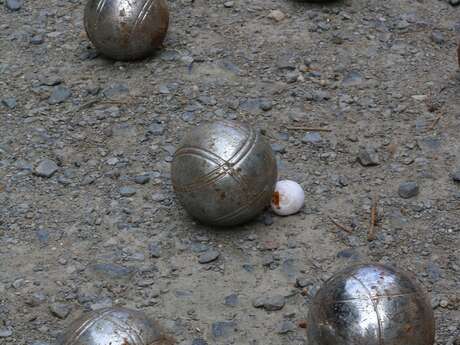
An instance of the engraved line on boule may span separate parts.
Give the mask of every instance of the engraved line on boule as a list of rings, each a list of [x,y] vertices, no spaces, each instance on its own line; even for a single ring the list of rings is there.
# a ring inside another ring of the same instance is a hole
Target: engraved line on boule
[[[389,299],[398,297],[402,297],[415,295],[415,293],[405,293],[404,294],[400,294],[380,295],[376,295],[371,297],[364,295],[362,296],[363,298],[358,297],[354,298],[346,299],[342,300],[338,300],[330,302],[330,304],[339,303],[344,303],[357,301],[361,301],[367,299],[376,300],[388,298]]]
[[[131,36],[136,29],[139,24],[143,24],[142,23],[145,19],[149,13],[152,7],[153,6],[151,6],[154,0],[147,0],[144,4],[135,21],[130,31],[130,33],[128,37],[132,37]]]
[[[72,340],[63,345],[74,345],[79,341],[79,337],[83,334],[92,326],[98,321],[105,317],[107,315],[111,313],[111,310],[106,310],[102,312],[98,312],[98,313],[97,317],[91,318],[88,319],[73,332],[74,335]]]
[[[370,297],[372,297],[372,293],[371,292],[363,282],[355,276],[356,275],[351,274],[351,278],[355,279],[364,289],[368,294],[368,298],[371,303],[375,313],[376,313],[377,322],[378,328],[378,333],[379,345],[384,345],[383,339],[382,336],[382,328],[380,315],[378,310],[377,305],[373,299]]]
[[[247,208],[249,204],[254,203],[255,203],[261,199],[267,192],[267,188],[266,188],[249,200],[244,204],[234,211],[228,214],[215,219],[213,222],[218,223],[220,223],[227,222],[240,215],[241,211],[243,211]]]

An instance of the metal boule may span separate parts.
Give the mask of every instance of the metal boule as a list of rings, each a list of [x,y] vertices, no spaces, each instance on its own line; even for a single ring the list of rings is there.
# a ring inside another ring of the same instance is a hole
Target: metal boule
[[[206,224],[221,226],[234,226],[250,220],[263,211],[265,207],[269,206],[277,178],[277,167],[275,158],[271,147],[261,135],[250,126],[234,121],[217,121],[198,126],[187,134],[175,153],[172,165],[172,183],[179,200],[187,211],[194,217]]]
[[[160,326],[155,322],[151,320],[142,312],[124,308],[115,307],[113,308],[104,308],[86,314],[74,321],[70,325],[59,341],[59,345],[147,345],[173,345],[174,341],[170,338],[165,336]]]
[[[165,0],[88,0],[84,13],[84,24],[88,37],[99,52],[108,57],[117,60],[134,60],[143,58],[149,55],[162,44],[167,32],[169,21],[169,12],[167,4]]]
[[[361,264],[346,269],[336,274],[324,283],[314,298],[309,311],[309,316],[307,325],[308,331],[309,344],[317,345],[433,345],[434,341],[435,327],[434,317],[430,303],[420,287],[406,274],[401,271],[379,264]]]

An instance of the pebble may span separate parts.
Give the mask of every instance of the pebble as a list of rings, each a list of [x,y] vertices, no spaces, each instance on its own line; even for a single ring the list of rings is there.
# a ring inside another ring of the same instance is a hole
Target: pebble
[[[102,93],[106,98],[114,100],[121,98],[125,96],[129,93],[129,87],[124,84],[116,83],[118,84],[113,84],[109,86],[102,91]]]
[[[10,337],[13,333],[12,329],[10,328],[6,328],[6,327],[4,328],[0,328],[0,338],[5,338]]]
[[[224,7],[228,8],[232,8],[234,5],[234,1],[227,1],[224,3]]]
[[[58,170],[58,168],[57,164],[53,161],[49,159],[44,159],[35,167],[34,172],[35,175],[40,177],[49,178],[53,176]]]
[[[159,258],[161,255],[161,249],[160,244],[152,242],[154,243],[150,243],[148,248],[149,250],[150,257],[155,258]]]
[[[237,331],[237,323],[234,321],[217,321],[212,324],[212,333],[215,338],[226,337],[227,337],[233,334]]]
[[[16,98],[12,97],[9,97],[2,99],[1,103],[8,108],[12,110],[12,109],[16,108],[17,104]]]
[[[460,168],[459,168],[452,174],[452,178],[454,182],[460,183]]]
[[[358,156],[358,160],[362,166],[375,166],[380,164],[379,160],[379,156],[377,150],[373,147],[369,145],[360,148],[360,150]]]
[[[273,102],[271,100],[267,99],[261,99],[259,105],[260,109],[264,111],[268,111],[272,109],[273,105]]]
[[[351,71],[347,74],[346,74],[342,82],[343,86],[355,86],[359,85],[363,82],[363,78],[359,72],[355,71]]]
[[[233,294],[226,296],[224,302],[225,305],[235,307],[233,306],[237,306],[239,302],[238,295],[236,294]]]
[[[450,303],[446,300],[441,300],[439,304],[442,308],[446,308],[449,304]]]
[[[96,264],[91,267],[93,271],[97,272],[95,273],[100,273],[104,275],[109,278],[114,278],[114,279],[131,277],[130,276],[134,273],[134,270],[130,268],[115,264],[108,263],[105,263],[101,264]]]
[[[208,345],[208,344],[204,339],[200,338],[195,338],[194,340],[193,338],[191,345]]]
[[[318,144],[320,143],[322,139],[320,133],[318,132],[309,132],[305,134],[301,141],[305,144],[309,143],[314,144]]]
[[[204,264],[212,262],[216,260],[220,255],[220,254],[217,250],[211,249],[209,250],[201,255],[200,254],[199,260],[198,260],[200,264]]]
[[[123,186],[125,187],[121,187],[119,190],[120,195],[124,197],[130,197],[136,194],[137,192],[136,188],[127,186]]]
[[[71,95],[71,91],[66,87],[61,85],[58,85],[54,87],[52,92],[47,102],[51,105],[59,104],[62,103],[68,99]]]
[[[60,303],[52,303],[49,308],[52,314],[57,317],[61,319],[66,319],[69,314],[70,314],[71,308],[69,305]]]
[[[267,17],[276,21],[279,22],[286,18],[286,16],[282,11],[278,10],[271,10]]]
[[[419,188],[417,182],[413,181],[407,181],[405,182],[401,182],[399,186],[398,193],[400,197],[406,199],[414,197],[419,194]]]
[[[142,174],[144,175],[139,175],[134,178],[134,182],[141,185],[147,184],[150,180],[150,175],[146,174]]]
[[[34,45],[39,45],[43,43],[44,43],[44,36],[39,34],[38,35],[34,35],[30,40],[30,43]]]
[[[6,0],[5,4],[8,9],[12,11],[17,11],[21,9],[22,5],[22,1],[20,0]]]
[[[291,321],[287,320],[283,320],[279,326],[278,327],[277,333],[282,334],[287,334],[287,333],[295,331],[297,327],[296,324]]]
[[[275,295],[268,297],[264,296],[256,298],[253,302],[253,306],[257,308],[263,308],[268,311],[275,311],[279,310],[283,308],[285,304],[285,300],[284,296],[280,295]]]
[[[445,41],[444,37],[442,33],[443,32],[438,31],[434,30],[436,31],[432,31],[431,36],[432,41],[437,44],[440,45],[442,45]]]

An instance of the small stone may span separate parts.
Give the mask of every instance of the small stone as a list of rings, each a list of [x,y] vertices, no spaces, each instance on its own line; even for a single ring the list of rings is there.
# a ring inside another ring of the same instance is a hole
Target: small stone
[[[295,331],[296,327],[296,324],[291,321],[287,320],[283,320],[279,326],[277,332],[277,333],[282,334],[287,334],[287,333]]]
[[[34,172],[35,175],[40,177],[49,178],[51,177],[57,172],[58,168],[57,164],[53,161],[49,159],[44,159],[35,167]]]
[[[293,83],[294,83],[298,80],[299,74],[297,72],[293,71],[294,72],[287,72],[286,75],[286,82],[290,84]]]
[[[225,297],[225,299],[224,304],[228,306],[233,306],[231,307],[237,306],[239,302],[238,295],[234,294],[232,294],[230,295]]]
[[[144,175],[139,175],[134,178],[134,182],[141,185],[147,184],[150,180],[150,175],[146,174],[142,174]]]
[[[68,99],[71,95],[71,91],[67,88],[66,87],[61,85],[58,85],[54,87],[52,92],[47,102],[51,105],[59,104],[62,103]]]
[[[220,254],[217,250],[211,249],[201,255],[198,260],[200,264],[204,264],[212,262],[216,260],[220,255]]]
[[[119,190],[120,195],[124,197],[130,197],[136,194],[137,192],[137,190],[135,188],[127,186],[123,187],[122,186]]]
[[[234,1],[227,1],[224,3],[224,7],[228,8],[232,8],[234,5]]]
[[[268,18],[272,19],[278,22],[279,22],[286,18],[286,16],[282,11],[278,10],[273,10],[268,14]]]
[[[212,333],[215,338],[226,337],[227,337],[233,334],[237,331],[237,325],[235,321],[217,321],[212,324]]]
[[[439,304],[442,308],[446,308],[449,304],[450,303],[446,300],[441,300]]]
[[[375,166],[380,164],[379,160],[379,156],[377,151],[374,147],[367,145],[369,146],[361,147],[358,156],[358,160],[362,166]]]
[[[316,132],[309,132],[305,134],[301,141],[305,144],[308,143],[314,144],[318,144],[320,143],[322,138],[321,137],[320,133]]]
[[[267,99],[261,99],[259,105],[260,109],[264,111],[268,111],[272,109],[273,105],[272,101]]]
[[[159,258],[161,255],[161,248],[159,244],[157,243],[150,243],[148,248],[149,250],[150,257],[155,258]]]
[[[114,100],[125,97],[129,92],[129,87],[124,84],[113,84],[105,88],[102,92],[103,94],[106,98]]]
[[[5,338],[10,337],[13,333],[12,329],[10,328],[4,327],[6,328],[0,328],[0,338]]]
[[[406,182],[402,182],[399,186],[398,193],[400,197],[406,199],[414,197],[419,194],[419,189],[418,184],[414,181],[407,181]]]
[[[148,126],[148,133],[149,133],[155,136],[159,136],[164,134],[166,128],[164,124],[160,122],[155,122]]]
[[[432,41],[437,44],[440,45],[442,45],[445,41],[444,37],[442,33],[443,32],[437,31],[432,31],[431,36]]]
[[[1,103],[8,108],[12,110],[12,109],[16,108],[17,104],[16,98],[12,97],[9,97],[2,99]]]
[[[65,319],[70,314],[71,308],[69,305],[60,303],[54,303],[49,306],[50,310],[53,315],[61,319]]]
[[[105,263],[101,264],[96,264],[91,267],[93,271],[102,275],[103,275],[108,278],[118,279],[123,278],[127,278],[131,277],[134,272],[134,270],[130,268],[115,264],[107,263],[108,264]]]
[[[296,287],[300,288],[304,288],[308,286],[313,285],[313,283],[307,278],[303,277],[300,277],[296,278]]]
[[[256,298],[253,302],[253,306],[257,308],[263,308],[268,311],[274,311],[279,310],[283,308],[285,304],[285,300],[284,296],[280,295],[273,295],[275,296],[267,297],[264,296]]]
[[[24,279],[20,278],[21,279],[17,279],[12,283],[12,287],[16,289],[18,289],[22,287],[24,285],[25,281]]]
[[[355,71],[351,71],[347,74],[346,74],[342,82],[343,85],[346,86],[355,86],[359,85],[363,82],[363,78],[359,72]]]
[[[43,43],[44,43],[44,36],[39,34],[38,35],[34,35],[30,40],[30,43],[34,45],[39,45]]]
[[[208,345],[208,344],[204,339],[200,338],[197,338],[193,339],[193,340],[191,345]]]
[[[459,168],[452,174],[452,178],[454,182],[460,183],[460,168]]]
[[[42,292],[34,292],[26,302],[29,306],[34,307],[36,307],[40,305],[46,301],[46,295]]]
[[[279,153],[281,154],[286,153],[286,146],[282,144],[276,143],[274,143],[270,145],[272,149],[275,153]]]
[[[12,11],[17,11],[21,9],[22,5],[22,1],[20,0],[6,0],[5,4],[8,9]]]

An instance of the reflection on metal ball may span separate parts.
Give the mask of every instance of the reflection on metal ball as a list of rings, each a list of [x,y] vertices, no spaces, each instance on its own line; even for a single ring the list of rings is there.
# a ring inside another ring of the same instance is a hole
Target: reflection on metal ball
[[[318,345],[433,345],[435,329],[434,318],[431,306],[425,295],[418,285],[404,273],[386,266],[378,264],[366,264],[351,267],[341,271],[325,282],[314,298],[309,313],[308,330],[309,344]]]
[[[143,58],[151,54],[154,50],[160,46],[166,35],[169,22],[169,12],[165,0],[88,0],[85,8],[84,17],[84,22],[87,35],[98,51],[110,58],[117,60],[133,60]]]
[[[64,334],[60,341],[60,345],[129,345],[153,345],[174,344],[163,335],[160,327],[154,322],[147,318],[144,313],[124,308],[104,308],[86,314],[72,323]]]
[[[260,213],[270,203],[277,177],[277,166],[271,147],[260,134],[251,127],[234,121],[218,121],[198,126],[190,131],[176,151],[172,165],[172,181],[175,192],[186,210],[193,216],[204,223],[220,226],[234,226],[250,220]]]

